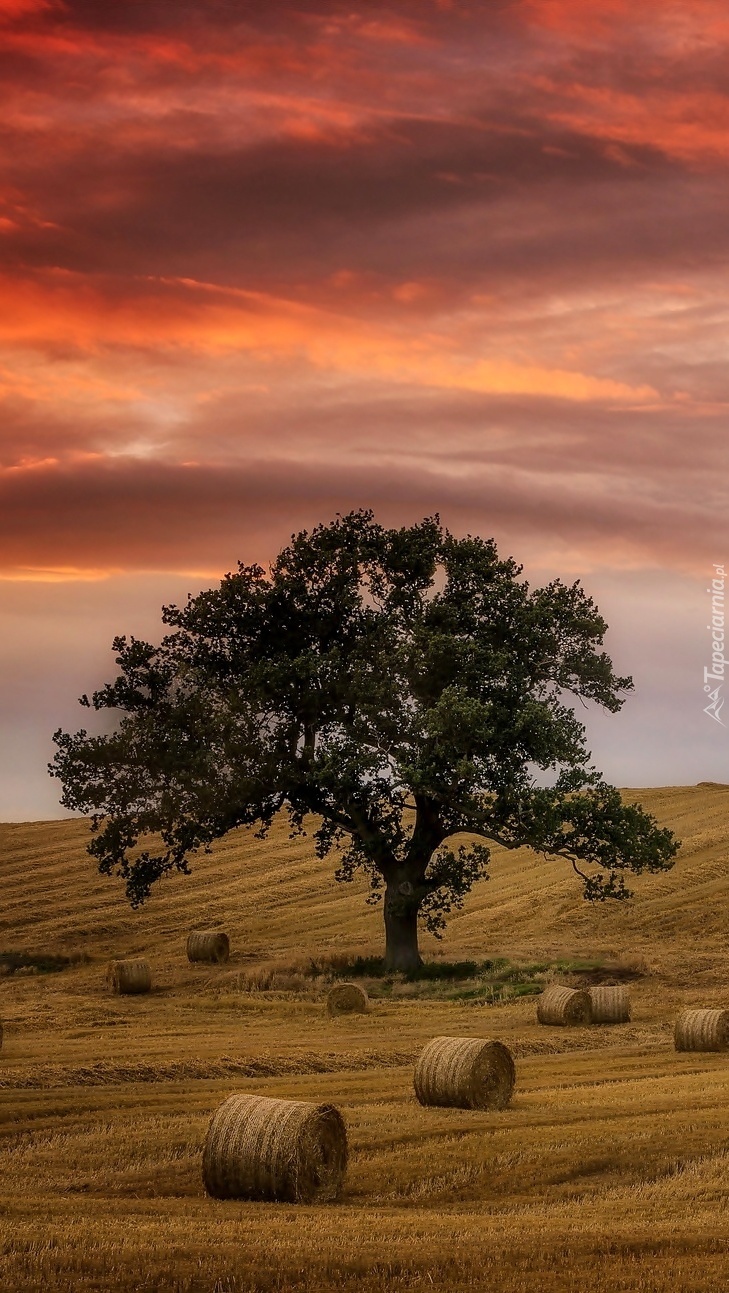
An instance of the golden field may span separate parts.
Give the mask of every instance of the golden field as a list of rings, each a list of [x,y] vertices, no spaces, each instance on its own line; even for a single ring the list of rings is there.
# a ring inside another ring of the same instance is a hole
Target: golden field
[[[566,863],[494,849],[492,876],[451,920],[443,946],[425,938],[425,954],[479,960],[502,956],[521,963],[580,957],[647,969],[631,986],[633,1021],[613,1028],[549,1029],[536,1025],[534,997],[493,1005],[407,987],[391,998],[375,997],[368,1015],[329,1019],[324,1008],[325,983],[299,974],[308,959],[381,952],[381,913],[364,905],[362,888],[337,885],[306,839],[291,840],[282,824],[262,843],[241,831],[193,863],[193,875],[166,880],[142,912],[130,911],[117,882],[99,877],[84,850],[88,827],[81,821],[0,826],[0,950],[88,957],[57,973],[0,977],[0,1015],[6,1030],[0,1057],[0,1290],[174,1290],[178,1293],[241,1293],[246,1290],[487,1290],[491,1293],[706,1293],[729,1286],[729,1055],[675,1054],[671,1023],[683,1005],[729,1005],[729,786],[629,791],[684,841],[672,873],[638,880],[632,903],[591,909]],[[317,1207],[210,1200],[201,1189],[201,1149],[210,1113],[234,1089],[334,1102],[348,1122],[351,1161],[341,1202]],[[412,1094],[412,1063],[425,1041],[438,1034],[499,1037],[517,1058],[517,1088],[510,1108],[497,1114],[422,1108]],[[141,953],[153,963],[154,989],[144,997],[113,997],[104,986],[107,959]],[[233,953],[229,966],[190,966],[184,954],[188,929],[215,923],[229,931]],[[282,974],[274,991],[248,990],[258,971],[279,967]]]

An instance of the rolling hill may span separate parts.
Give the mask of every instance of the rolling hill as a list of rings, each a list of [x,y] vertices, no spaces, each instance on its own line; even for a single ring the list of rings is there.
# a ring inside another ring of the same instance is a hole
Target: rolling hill
[[[628,791],[683,839],[682,853],[669,875],[639,879],[631,903],[590,908],[567,864],[495,849],[491,880],[478,886],[449,924],[443,946],[424,940],[428,957],[549,961],[580,958],[632,969],[632,1022],[611,1027],[548,1028],[537,1025],[533,996],[491,998],[420,984],[398,984],[399,995],[374,995],[368,1013],[331,1019],[323,1006],[327,982],[296,972],[306,961],[382,951],[381,913],[366,906],[361,885],[338,886],[305,839],[290,840],[282,822],[265,842],[238,831],[194,863],[193,875],[166,880],[142,912],[130,911],[117,881],[99,877],[85,851],[85,821],[0,825],[0,968],[24,953],[32,963],[0,978],[0,1216],[0,1288],[17,1293],[139,1293],[411,1293],[436,1287],[448,1293],[713,1293],[729,1284],[728,1054],[676,1054],[670,1036],[677,1011],[687,1005],[728,1005],[729,786]],[[351,1163],[340,1203],[312,1206],[211,1200],[201,1188],[201,1148],[212,1112],[232,1090],[335,1103],[347,1122]],[[421,1108],[413,1098],[412,1065],[423,1044],[437,1035],[500,1038],[516,1056],[517,1086],[511,1105],[503,1111]],[[104,982],[107,959],[141,953],[152,963],[154,989],[142,997],[115,997]],[[216,922],[228,929],[233,950],[229,966],[189,965],[184,952],[188,928]]]
[[[99,876],[85,851],[89,828],[83,819],[50,823],[0,824],[0,949],[18,947],[89,952],[92,956],[141,951],[170,956],[179,945],[181,933],[194,925],[221,922],[237,947],[257,957],[342,947],[376,953],[382,946],[381,912],[365,905],[363,884],[340,885],[333,880],[334,862],[317,860],[309,839],[289,839],[285,822],[276,822],[268,840],[257,841],[249,830],[234,832],[192,863],[193,875],[166,878],[145,907],[134,913],[125,901],[120,881]],[[540,858],[528,850],[493,849],[490,881],[476,885],[463,910],[452,915],[443,944],[425,936],[423,949],[452,957],[518,956],[642,952],[666,964],[680,963],[687,952],[727,958],[726,912],[729,907],[729,786],[703,782],[700,786],[624,791],[626,799],[639,801],[683,841],[679,858],[670,874],[635,878],[635,897],[626,904],[587,905],[568,863]]]

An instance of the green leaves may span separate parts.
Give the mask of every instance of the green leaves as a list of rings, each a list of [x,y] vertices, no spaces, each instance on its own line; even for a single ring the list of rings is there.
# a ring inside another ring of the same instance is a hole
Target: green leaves
[[[486,846],[448,848],[450,836],[465,831],[512,846],[526,845],[573,862],[591,900],[625,896],[622,872],[666,869],[678,846],[636,806],[626,806],[589,765],[584,730],[572,707],[575,697],[617,712],[633,682],[616,676],[602,646],[606,625],[578,583],[531,590],[513,559],[500,559],[493,541],[450,536],[435,516],[411,527],[387,530],[363,510],[294,536],[269,571],[245,565],[181,607],[164,607],[163,622],[171,631],[157,646],[122,636],[114,640],[118,677],[92,697],[91,706],[107,720],[101,733],[58,734],[52,773],[62,781],[64,806],[92,815],[94,835],[90,848],[102,871],[121,875],[132,903],[142,902],[160,875],[187,870],[189,857],[237,825],[250,824],[263,833],[283,807],[295,832],[312,826],[318,855],[337,854],[339,879],[364,869],[376,900],[384,883],[403,876],[427,926],[439,933],[447,914],[487,872]],[[553,789],[539,788],[541,772],[553,778]]]
[[[442,936],[448,914],[454,909],[460,909],[468,893],[476,881],[488,878],[488,868],[491,856],[489,847],[473,842],[470,846],[460,845],[457,850],[441,847],[431,860],[426,875],[426,893],[420,904],[420,914],[427,929],[438,938]]]

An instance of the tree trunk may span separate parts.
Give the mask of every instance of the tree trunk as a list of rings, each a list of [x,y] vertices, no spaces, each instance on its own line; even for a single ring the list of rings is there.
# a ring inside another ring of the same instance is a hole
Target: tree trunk
[[[417,921],[420,902],[413,894],[413,886],[409,881],[387,883],[384,901],[384,915],[386,938],[385,968],[392,971],[408,971],[420,967],[422,963],[418,947],[418,928]]]

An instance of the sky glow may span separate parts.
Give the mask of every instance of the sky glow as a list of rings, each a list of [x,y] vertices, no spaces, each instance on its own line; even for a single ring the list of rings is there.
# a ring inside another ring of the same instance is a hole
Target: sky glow
[[[438,511],[451,530],[492,535],[536,583],[555,575],[582,579],[612,626],[608,647],[639,688],[618,718],[589,720],[595,755],[618,785],[727,779],[727,731],[702,714],[702,671],[707,643],[705,589],[715,563],[726,562],[729,194],[729,16],[722,0],[587,0],[403,0],[368,4],[139,0],[0,0],[0,633],[0,817],[56,816],[56,788],[45,773],[53,727],[81,725],[75,697],[113,674],[110,640],[118,631],[157,636],[160,605],[194,591],[242,561],[269,560],[293,531],[361,505],[392,525]]]

